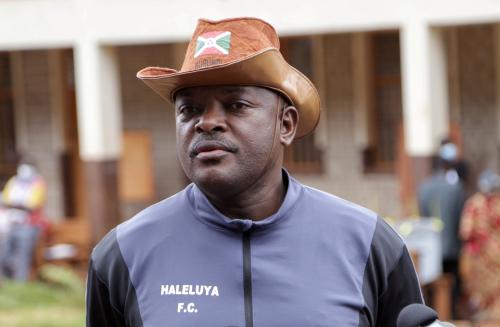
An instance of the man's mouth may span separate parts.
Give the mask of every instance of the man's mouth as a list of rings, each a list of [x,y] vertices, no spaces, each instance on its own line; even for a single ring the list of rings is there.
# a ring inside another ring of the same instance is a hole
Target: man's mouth
[[[195,157],[204,160],[217,159],[227,154],[227,153],[236,152],[235,148],[227,145],[224,142],[211,140],[204,141],[200,141],[195,143],[190,152],[190,157],[194,158]]]

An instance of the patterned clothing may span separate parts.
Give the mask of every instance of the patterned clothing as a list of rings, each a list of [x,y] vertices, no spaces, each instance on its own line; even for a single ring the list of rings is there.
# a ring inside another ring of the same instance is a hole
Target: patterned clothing
[[[464,253],[470,261],[468,274],[469,278],[464,282],[468,290],[472,300],[478,305],[480,311],[486,315],[491,317],[500,318],[500,194],[489,194],[477,193],[470,198],[466,203],[461,221],[460,234],[464,241]]]

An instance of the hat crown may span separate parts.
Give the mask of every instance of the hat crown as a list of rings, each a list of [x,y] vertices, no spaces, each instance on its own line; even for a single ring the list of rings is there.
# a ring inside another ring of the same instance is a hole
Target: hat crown
[[[255,54],[265,49],[274,48],[279,50],[279,39],[276,32],[272,26],[266,22],[257,18],[242,17],[244,18],[237,18],[214,21],[199,18],[198,23],[188,47],[181,70],[181,72],[201,69],[221,65],[240,60]]]

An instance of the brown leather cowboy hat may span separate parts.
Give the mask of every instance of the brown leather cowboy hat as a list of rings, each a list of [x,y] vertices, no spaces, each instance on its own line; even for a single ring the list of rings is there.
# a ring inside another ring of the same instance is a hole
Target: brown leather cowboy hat
[[[258,86],[275,90],[285,96],[299,111],[299,122],[296,138],[307,135],[314,130],[319,120],[320,112],[320,100],[317,90],[310,80],[300,72],[285,61],[279,50],[279,39],[274,28],[262,19],[244,17],[213,21],[200,19],[188,47],[182,67],[180,71],[168,68],[154,67],[144,68],[137,73],[137,77],[143,81],[164,99],[173,102],[175,93],[182,88],[198,86],[223,85]]]

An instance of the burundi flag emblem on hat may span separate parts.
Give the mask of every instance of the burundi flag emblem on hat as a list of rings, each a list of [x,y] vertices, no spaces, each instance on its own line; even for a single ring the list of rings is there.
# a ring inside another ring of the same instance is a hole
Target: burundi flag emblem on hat
[[[197,40],[196,49],[194,56],[196,58],[202,55],[228,55],[229,53],[231,36],[231,32],[227,31],[210,31],[198,36]]]

